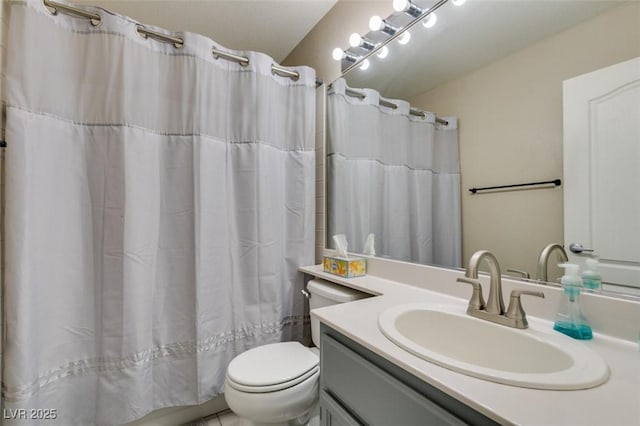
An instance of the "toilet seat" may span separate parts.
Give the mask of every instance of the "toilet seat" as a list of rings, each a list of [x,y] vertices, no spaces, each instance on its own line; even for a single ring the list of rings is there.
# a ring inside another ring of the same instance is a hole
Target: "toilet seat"
[[[283,342],[256,347],[237,356],[229,365],[227,372],[227,381],[230,386],[240,391],[250,393],[260,393],[273,392],[289,388],[297,385],[315,375],[319,375],[319,356],[306,347],[297,342]]]
[[[240,391],[250,393],[265,393],[279,391],[295,386],[315,375],[319,375],[319,367],[315,367],[315,368],[294,379],[293,380],[276,384],[264,386],[251,386],[245,385],[235,382],[228,377],[227,378],[227,383],[232,387]]]

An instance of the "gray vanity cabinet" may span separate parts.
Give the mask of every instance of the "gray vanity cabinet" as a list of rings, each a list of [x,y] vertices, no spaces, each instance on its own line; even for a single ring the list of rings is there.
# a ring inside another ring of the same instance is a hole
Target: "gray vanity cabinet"
[[[364,424],[385,426],[394,425],[464,425],[468,424],[495,425],[496,423],[446,394],[403,370],[323,324],[321,334],[320,414],[322,426],[348,426]]]

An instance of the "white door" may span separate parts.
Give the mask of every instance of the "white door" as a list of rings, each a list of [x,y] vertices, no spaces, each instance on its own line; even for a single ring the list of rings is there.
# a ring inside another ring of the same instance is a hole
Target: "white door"
[[[572,262],[583,265],[588,253],[577,254],[568,250],[571,244],[582,244],[584,248],[593,249],[600,259],[600,270],[604,283],[640,288],[640,57],[631,60],[563,81],[564,151],[564,224],[565,246]]]

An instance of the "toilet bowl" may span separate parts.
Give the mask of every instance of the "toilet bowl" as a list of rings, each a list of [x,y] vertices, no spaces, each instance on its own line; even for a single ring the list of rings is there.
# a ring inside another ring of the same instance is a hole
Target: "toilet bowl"
[[[286,342],[261,346],[250,350],[236,357],[229,366],[226,377],[225,398],[230,409],[240,416],[261,423],[282,423],[305,416],[313,406],[316,401],[318,393],[319,365],[319,357],[308,348],[297,342]]]
[[[319,374],[319,352],[316,347],[308,348],[297,342],[282,342],[255,347],[235,357],[228,366],[225,382],[225,399],[230,409],[237,415],[258,424],[278,424],[301,425],[306,424],[318,400]],[[367,296],[366,294],[321,280],[310,280],[308,285],[310,309],[356,300]],[[315,345],[319,344],[319,322],[312,319],[312,338]]]

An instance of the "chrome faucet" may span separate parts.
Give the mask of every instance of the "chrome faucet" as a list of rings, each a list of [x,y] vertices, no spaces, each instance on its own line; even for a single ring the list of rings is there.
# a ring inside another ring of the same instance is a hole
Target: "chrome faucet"
[[[537,275],[537,279],[540,281],[548,281],[548,262],[551,255],[554,251],[558,251],[558,256],[562,263],[568,262],[568,257],[566,252],[562,245],[555,243],[551,243],[544,247],[540,253],[538,258]]]
[[[486,313],[501,315],[505,312],[504,304],[502,295],[501,280],[501,272],[497,258],[490,252],[485,250],[476,252],[471,256],[465,276],[476,280],[478,279],[478,268],[481,261],[486,258],[489,267],[490,279],[490,287],[488,299],[485,309]]]
[[[485,250],[475,252],[471,257],[465,274],[465,278],[458,278],[457,281],[473,285],[473,292],[468,306],[467,313],[472,316],[500,324],[515,328],[524,329],[528,327],[525,313],[520,300],[521,295],[531,295],[544,298],[544,293],[540,291],[514,290],[511,292],[509,308],[505,311],[502,293],[500,269],[497,259],[491,252]],[[478,266],[484,258],[489,266],[490,280],[490,287],[488,299],[486,305],[483,297],[481,284],[478,278]]]

